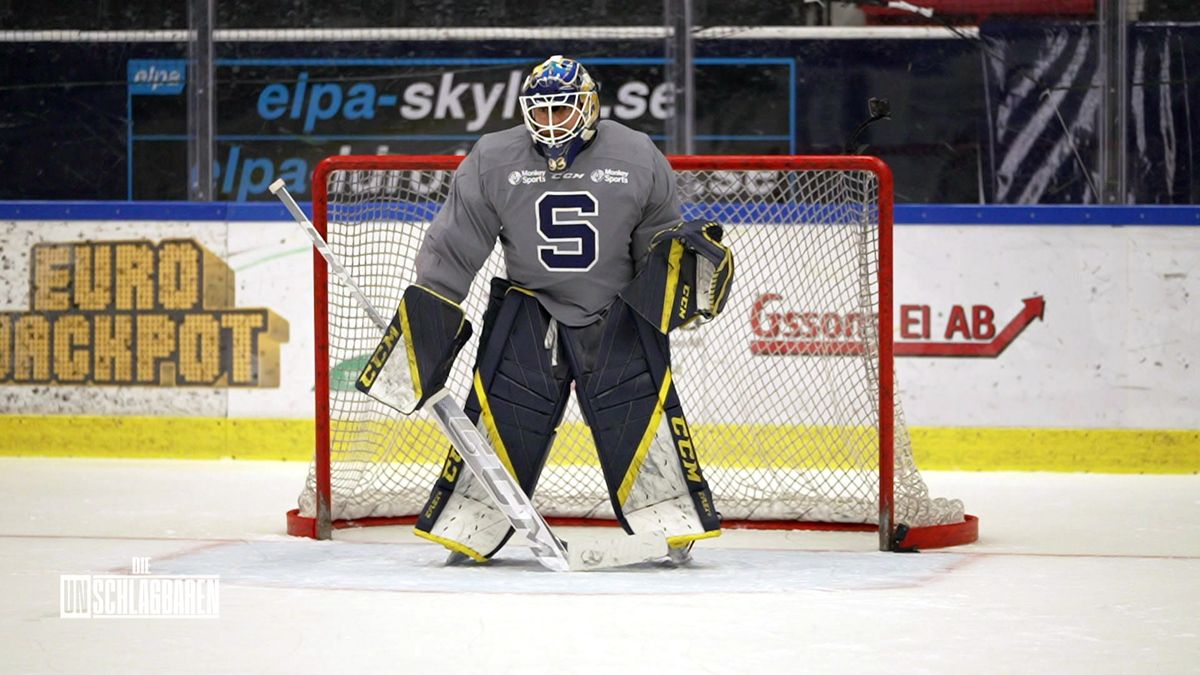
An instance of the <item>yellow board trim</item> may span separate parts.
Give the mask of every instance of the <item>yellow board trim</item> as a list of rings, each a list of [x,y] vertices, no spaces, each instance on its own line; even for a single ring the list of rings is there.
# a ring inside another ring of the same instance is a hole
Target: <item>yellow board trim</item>
[[[490,404],[479,375],[477,371],[474,376],[474,389],[481,407],[481,418],[484,422],[490,440],[497,455],[511,476],[518,478],[502,439],[495,425],[494,418],[490,409]]]
[[[0,456],[172,459],[228,459],[312,461],[314,442],[314,423],[304,419],[61,415],[0,415]],[[910,427],[918,467],[924,470],[1022,471],[1179,474],[1200,473],[1200,430],[1142,429],[1090,429],[955,427]],[[689,424],[704,468],[814,468],[811,462],[802,467],[794,460],[768,459],[773,448],[811,442],[833,435],[843,436],[864,431],[851,428]],[[397,425],[411,426],[419,447],[436,448],[444,454],[444,437],[432,421],[416,418],[376,422],[381,433]],[[566,423],[559,427],[558,444],[584,442],[591,435],[582,423]],[[715,450],[736,437],[744,440],[719,453]],[[552,449],[549,464],[559,464]],[[595,463],[594,457],[583,457],[580,462]],[[428,461],[440,466],[441,455]]]
[[[672,377],[670,368],[667,368],[652,415],[634,456],[618,490],[617,497],[620,504],[625,504],[644,463],[652,442],[658,431],[665,404],[665,399],[670,386]]]
[[[910,429],[917,465],[921,469],[947,470],[1034,471],[1159,474],[1200,473],[1200,430],[1007,428],[918,427]]]
[[[412,384],[415,400],[420,401],[423,396],[420,376],[417,359],[408,317],[406,302],[402,298],[398,309],[403,337],[406,350]]]
[[[460,553],[469,557],[473,560],[480,563],[488,563],[489,559],[477,552],[457,542],[420,530],[414,528],[412,532],[416,536],[441,545],[452,551]]]
[[[312,461],[315,442],[315,425],[312,420],[234,418],[60,415],[0,415],[0,456],[19,456],[164,459],[240,459]]]
[[[669,329],[671,315],[674,308],[674,300],[681,270],[681,260],[684,249],[679,239],[672,239],[668,259],[668,265],[660,324],[660,332],[667,333]]]

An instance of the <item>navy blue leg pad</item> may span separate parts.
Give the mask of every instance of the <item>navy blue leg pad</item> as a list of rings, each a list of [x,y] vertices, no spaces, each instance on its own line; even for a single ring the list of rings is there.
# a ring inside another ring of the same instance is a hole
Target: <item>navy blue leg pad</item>
[[[567,357],[577,381],[576,394],[593,435],[614,510],[622,524],[626,526],[617,493],[651,421],[670,366],[669,340],[618,299],[610,308],[603,322],[580,328],[563,328]],[[666,384],[663,411],[670,424],[685,481],[706,529],[719,529],[719,519],[712,507],[711,494],[700,470],[678,397],[672,384]]]
[[[482,384],[485,399],[480,401],[479,392],[474,383],[464,409],[473,422],[478,422],[485,404],[503,447],[496,450],[507,456],[522,489],[528,494],[532,493],[545,462],[554,432],[562,416],[569,391],[569,381],[565,364],[555,367],[551,363],[551,353],[543,346],[549,323],[548,315],[535,298],[512,287],[504,280],[493,280],[492,293],[485,317],[474,377]],[[451,447],[441,474],[416,527],[428,532],[453,491],[464,468],[458,455]]]

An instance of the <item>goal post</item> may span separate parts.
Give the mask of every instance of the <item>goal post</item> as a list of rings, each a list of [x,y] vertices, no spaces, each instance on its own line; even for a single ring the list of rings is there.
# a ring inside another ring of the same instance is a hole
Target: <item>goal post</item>
[[[878,158],[850,156],[672,156],[684,219],[704,218],[721,222],[738,265],[726,311],[717,320],[672,333],[672,369],[700,460],[726,527],[810,529],[878,530],[880,549],[929,548],[967,543],[977,538],[977,520],[956,500],[931,497],[916,467],[900,404],[896,399],[892,326],[892,175]],[[288,513],[288,533],[328,539],[337,528],[413,523],[441,469],[448,442],[422,414],[404,417],[356,391],[352,382],[379,340],[378,330],[314,251],[316,442],[314,461],[296,508]],[[313,223],[377,308],[389,313],[415,278],[415,257],[425,232],[443,202],[461,156],[334,156],[319,163],[313,178]],[[574,401],[569,403],[533,501],[552,524],[615,523],[590,436]],[[462,306],[478,332],[491,277],[506,275],[499,244],[475,280]],[[465,398],[478,336],[463,349],[447,385],[455,395]],[[544,177],[585,183],[619,179],[619,172],[594,171],[589,175]]]

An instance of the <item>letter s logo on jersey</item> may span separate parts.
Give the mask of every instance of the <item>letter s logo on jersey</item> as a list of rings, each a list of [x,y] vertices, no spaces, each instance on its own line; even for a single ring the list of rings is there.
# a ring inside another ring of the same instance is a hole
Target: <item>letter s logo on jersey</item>
[[[544,268],[553,272],[586,272],[594,266],[599,255],[599,240],[597,228],[587,219],[598,216],[598,200],[589,192],[568,192],[550,191],[543,194],[536,202],[535,211],[538,232],[548,245],[538,246],[538,254]]]

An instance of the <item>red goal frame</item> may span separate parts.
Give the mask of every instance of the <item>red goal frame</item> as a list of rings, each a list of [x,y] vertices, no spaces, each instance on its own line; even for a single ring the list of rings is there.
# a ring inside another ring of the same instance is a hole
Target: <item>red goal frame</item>
[[[879,158],[864,156],[668,156],[674,170],[855,170],[873,173],[877,177],[879,196],[879,365],[879,524],[837,523],[782,520],[725,520],[722,527],[749,529],[776,529],[878,532],[880,550],[906,550],[952,546],[976,542],[978,535],[978,518],[969,514],[961,524],[898,528],[894,521],[894,442],[895,438],[893,320],[893,178],[890,168]],[[321,255],[313,249],[315,393],[315,469],[317,509],[316,518],[302,517],[297,508],[287,512],[287,531],[289,535],[328,539],[336,529],[372,526],[415,524],[417,516],[331,520],[331,495],[327,265]],[[313,225],[326,237],[329,177],[332,172],[350,170],[455,170],[465,157],[458,155],[410,155],[406,156],[348,155],[325,158],[315,168],[312,185]],[[551,517],[546,520],[553,525],[617,525],[611,521]]]

